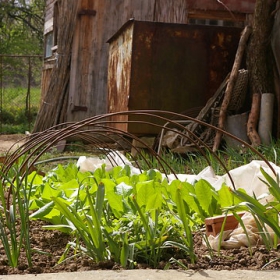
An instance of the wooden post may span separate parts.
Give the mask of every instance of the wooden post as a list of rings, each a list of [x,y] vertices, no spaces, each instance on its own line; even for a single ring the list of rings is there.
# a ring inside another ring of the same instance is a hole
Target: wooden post
[[[238,71],[240,67],[247,42],[252,30],[250,26],[246,26],[242,33],[239,43],[239,44],[232,69],[229,79],[220,111],[219,116],[218,128],[223,129],[224,129],[226,117],[227,110],[235,84],[236,81],[238,76]],[[218,131],[217,130],[216,135],[214,140],[213,149],[214,152],[218,150],[221,140],[222,136],[222,132]]]
[[[60,123],[64,122],[65,111],[67,102],[68,95],[67,92],[69,81],[70,65],[72,49],[72,44],[75,28],[77,12],[78,6],[80,2],[75,0],[67,1],[57,1],[59,13],[58,24],[59,25],[58,34],[56,64],[52,69],[49,85],[43,101],[40,107],[34,126],[33,132],[39,132],[49,128]]]
[[[254,93],[252,97],[252,102],[251,109],[248,120],[247,127],[247,133],[249,140],[250,138],[251,144],[254,148],[255,147],[259,146],[261,144],[261,140],[258,133],[256,129],[258,125],[260,109],[261,98],[261,94],[259,93]]]

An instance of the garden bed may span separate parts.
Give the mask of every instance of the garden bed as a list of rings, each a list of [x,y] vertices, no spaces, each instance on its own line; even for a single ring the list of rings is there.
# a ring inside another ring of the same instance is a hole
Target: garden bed
[[[24,250],[20,256],[17,268],[10,267],[5,253],[4,247],[0,244],[0,274],[22,274],[31,273],[35,274],[44,273],[80,271],[106,269],[122,269],[121,265],[113,260],[98,262],[91,260],[88,256],[79,254],[80,250],[76,255],[71,248],[62,264],[57,264],[64,253],[68,242],[73,241],[73,236],[61,232],[56,230],[47,230],[41,227],[49,223],[39,220],[30,220],[30,239],[32,252],[31,256],[32,260],[32,267],[29,267]],[[202,244],[202,236],[201,232],[193,233],[194,251],[196,258],[196,262],[192,263],[189,256],[185,252],[174,247],[164,249],[157,264],[153,266],[147,264],[144,259],[139,258],[133,262],[134,269],[152,268],[163,269],[190,269],[199,270],[203,269],[226,270],[247,269],[251,270],[270,269],[280,269],[280,248],[272,249],[267,249],[267,247],[260,245],[254,246],[250,249],[243,247],[238,249],[222,250],[219,253],[212,250]],[[19,233],[22,229],[22,225],[18,223],[16,232]],[[7,136],[4,141],[9,141]],[[207,186],[203,185],[204,191]],[[17,138],[10,141],[19,140]],[[144,234],[145,230],[140,230]],[[183,235],[178,235],[179,239]],[[176,199],[179,199],[179,195]]]
[[[35,254],[32,256],[33,262],[33,267],[29,268],[28,267],[24,253],[20,259],[18,268],[12,268],[7,265],[7,261],[2,247],[0,251],[0,274],[25,274],[30,273],[34,274],[45,273],[68,272],[107,269],[122,269],[120,265],[111,261],[96,263],[84,256],[77,256],[57,266],[57,262],[63,253],[69,238],[69,236],[60,232],[54,231],[42,230],[43,222],[33,221],[31,224],[31,239],[33,248],[41,249],[46,254]],[[176,257],[187,267],[196,270],[204,269],[225,270],[234,270],[238,269],[259,270],[263,268],[268,262],[276,260],[280,258],[280,249],[269,251],[262,246],[252,247],[252,256],[247,248],[244,247],[239,249],[221,250],[220,255],[216,252],[212,258],[210,252],[202,243],[200,234],[195,234],[194,240],[195,242],[195,251],[198,258],[196,264],[190,264],[190,261],[182,255],[177,257],[175,251],[172,257]],[[275,261],[264,268],[265,270],[280,269],[280,261]],[[163,260],[157,268],[162,270],[167,265],[168,259],[172,255],[166,255],[167,260]],[[149,268],[145,263],[138,263],[136,269]],[[176,264],[171,264],[170,269],[177,269],[183,268]]]

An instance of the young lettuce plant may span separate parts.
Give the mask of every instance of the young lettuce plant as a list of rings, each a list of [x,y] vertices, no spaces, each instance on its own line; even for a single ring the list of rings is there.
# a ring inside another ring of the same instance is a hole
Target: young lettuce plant
[[[131,244],[134,244],[135,259],[139,259],[144,258],[151,267],[157,267],[162,255],[162,244],[168,237],[168,221],[164,218],[165,212],[162,194],[165,190],[165,184],[162,183],[162,177],[160,173],[153,170],[150,170],[138,176],[138,180],[134,179],[133,189],[131,194],[127,197],[127,201],[126,205],[130,206],[130,212],[136,216],[138,221],[138,227],[134,227],[135,235],[138,236],[137,240],[131,240]]]

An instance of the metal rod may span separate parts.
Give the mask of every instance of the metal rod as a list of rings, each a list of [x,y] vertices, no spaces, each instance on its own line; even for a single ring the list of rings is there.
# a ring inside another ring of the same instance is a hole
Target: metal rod
[[[28,57],[43,57],[43,55],[1,55],[0,53],[0,57],[23,57],[21,58]]]
[[[28,83],[27,87],[26,104],[26,115],[28,119],[29,128],[29,132],[31,129],[31,120],[30,103],[30,95],[31,79],[31,73],[32,75],[31,68],[31,57],[28,57]]]

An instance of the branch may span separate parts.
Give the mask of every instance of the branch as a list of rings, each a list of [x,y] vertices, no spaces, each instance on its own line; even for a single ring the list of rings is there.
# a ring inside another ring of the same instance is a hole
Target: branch
[[[238,75],[238,71],[240,67],[242,60],[243,54],[245,50],[246,46],[246,44],[251,33],[252,29],[250,26],[246,26],[243,31],[241,36],[236,54],[235,59],[229,79],[225,93],[225,94],[220,110],[219,117],[218,128],[223,129],[224,129],[226,117],[227,110],[231,97],[232,92],[234,88]],[[213,146],[213,150],[214,152],[218,150],[221,140],[222,136],[222,132],[217,130]]]

